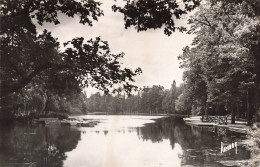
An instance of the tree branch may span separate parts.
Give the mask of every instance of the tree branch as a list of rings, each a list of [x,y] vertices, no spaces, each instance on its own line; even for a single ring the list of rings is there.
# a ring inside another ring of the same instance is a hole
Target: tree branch
[[[204,14],[204,18],[205,20],[208,24],[208,26],[212,27],[210,23]]]
[[[210,27],[212,26],[210,25],[209,22],[206,23],[202,21],[195,18],[194,17],[195,22],[196,20],[197,22]]]
[[[31,72],[26,75],[23,76],[23,77],[12,84],[8,82],[2,81],[0,90],[1,94],[1,97],[3,97],[11,93],[12,93],[16,92],[20,90],[24,87],[36,76],[43,71],[49,68],[51,68],[51,64],[46,64],[41,66],[40,66],[35,69],[35,70]]]

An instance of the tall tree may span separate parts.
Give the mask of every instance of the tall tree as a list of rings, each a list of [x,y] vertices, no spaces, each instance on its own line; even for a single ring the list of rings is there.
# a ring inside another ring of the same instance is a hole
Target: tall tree
[[[205,3],[200,7],[196,13],[189,21],[191,25],[191,32],[197,35],[194,40],[192,49],[185,48],[182,56],[180,57],[182,61],[182,66],[189,68],[187,78],[192,79],[192,73],[199,75],[203,84],[206,89],[200,89],[203,90],[208,90],[204,94],[206,93],[207,97],[203,101],[212,106],[221,104],[225,104],[228,109],[232,110],[232,123],[235,123],[235,106],[243,101],[243,98],[247,89],[253,87],[255,72],[255,60],[250,53],[251,48],[243,42],[245,33],[249,33],[253,36],[257,34],[252,34],[253,26],[251,28],[253,20],[243,14],[244,9],[243,5],[239,5],[229,4],[223,7],[221,3],[216,3],[213,5],[209,3]],[[194,67],[200,66],[197,72]],[[188,86],[193,88],[193,85]],[[250,117],[247,122],[250,122]],[[199,82],[195,82],[195,85]]]
[[[99,17],[103,15],[102,10],[98,7],[102,4],[93,0],[85,0],[81,1],[71,0],[56,0],[52,1],[32,0],[14,0],[10,1],[0,1],[0,11],[1,17],[0,38],[0,68],[0,90],[1,110],[0,117],[9,112],[7,103],[13,94],[18,94],[30,84],[39,81],[38,84],[46,84],[49,88],[52,86],[58,87],[53,84],[49,84],[49,82],[54,83],[53,81],[59,79],[63,81],[57,86],[61,89],[66,87],[67,83],[73,82],[77,88],[81,88],[85,86],[92,86],[107,92],[114,86],[119,91],[124,90],[128,93],[137,88],[130,83],[134,81],[133,77],[141,73],[140,67],[133,71],[130,69],[122,68],[118,60],[124,57],[124,53],[115,54],[111,53],[108,43],[99,37],[92,39],[86,40],[80,37],[64,43],[65,51],[59,50],[60,45],[57,39],[53,37],[48,30],[44,30],[42,33],[38,34],[36,30],[36,24],[31,20],[36,19],[39,25],[43,25],[44,22],[59,24],[59,20],[58,13],[72,17],[77,14],[80,18],[79,23],[91,26],[93,21],[97,21]]]

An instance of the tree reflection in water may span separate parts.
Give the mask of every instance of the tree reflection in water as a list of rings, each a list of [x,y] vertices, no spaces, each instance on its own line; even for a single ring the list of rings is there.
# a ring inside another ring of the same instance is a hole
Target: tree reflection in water
[[[225,130],[220,131],[213,128],[203,127],[192,127],[185,124],[182,118],[174,117],[166,117],[168,118],[158,119],[155,124],[148,124],[144,127],[138,128],[137,132],[138,136],[144,140],[150,140],[153,142],[160,142],[165,139],[169,139],[172,149],[174,149],[175,143],[179,143],[183,150],[183,155],[179,155],[182,159],[182,165],[197,165],[201,166],[208,165],[223,166],[217,161],[230,160],[235,160],[250,159],[250,152],[246,150],[246,148],[242,146],[238,147],[238,153],[236,154],[234,150],[223,154],[220,153],[220,145],[221,141],[225,143],[239,142],[246,137],[243,135],[230,132],[226,132]]]
[[[79,130],[68,127],[57,127],[53,128],[45,127],[29,128],[22,126],[17,126],[13,127],[0,127],[0,166],[22,166],[53,167],[63,167],[63,162],[66,158],[65,152],[69,152],[75,148],[80,140],[81,134]]]

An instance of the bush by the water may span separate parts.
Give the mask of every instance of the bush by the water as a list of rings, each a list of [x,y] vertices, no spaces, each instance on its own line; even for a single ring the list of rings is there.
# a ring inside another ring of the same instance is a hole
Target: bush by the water
[[[248,148],[251,152],[251,157],[247,163],[242,166],[251,167],[253,167],[260,166],[260,128],[258,127],[254,124],[252,127],[252,129],[249,134],[249,139],[247,143]]]
[[[43,118],[55,118],[62,119],[66,119],[70,116],[69,115],[65,113],[53,112],[49,112],[49,113],[45,115],[41,115],[38,117]]]

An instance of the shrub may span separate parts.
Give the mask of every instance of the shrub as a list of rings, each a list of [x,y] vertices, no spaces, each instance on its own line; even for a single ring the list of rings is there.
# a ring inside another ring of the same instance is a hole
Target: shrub
[[[38,117],[47,118],[55,118],[62,119],[66,119],[70,116],[69,115],[65,113],[55,112],[50,112],[46,115],[41,115]]]
[[[247,141],[248,145],[247,146],[248,148],[251,152],[251,157],[248,162],[245,166],[250,167],[260,166],[260,128],[259,128],[254,124],[253,123],[252,129],[249,134],[248,136],[249,138],[248,143]]]

